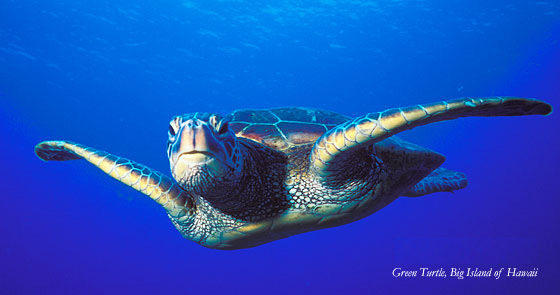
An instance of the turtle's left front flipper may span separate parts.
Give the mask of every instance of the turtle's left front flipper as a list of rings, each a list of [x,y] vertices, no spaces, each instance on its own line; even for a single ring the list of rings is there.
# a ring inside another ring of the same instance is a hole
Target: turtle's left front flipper
[[[169,215],[180,218],[186,215],[192,215],[193,206],[192,197],[179,187],[173,180],[159,172],[143,165],[111,154],[78,144],[66,141],[44,141],[35,146],[35,152],[40,159],[47,161],[62,161],[79,159],[83,158],[99,168],[112,177],[133,188],[147,195],[167,210]]]
[[[512,116],[535,115],[547,115],[553,110],[549,104],[537,100],[509,97],[497,97],[495,98],[466,98],[423,105],[418,105],[406,108],[390,109],[383,112],[371,113],[335,127],[324,134],[317,141],[312,150],[310,159],[313,170],[319,177],[328,177],[333,171],[340,170],[340,165],[332,165],[353,157],[347,157],[348,152],[357,148],[374,144],[400,132],[419,126],[440,121],[456,119],[461,117],[480,116]],[[342,152],[346,156],[340,157]]]

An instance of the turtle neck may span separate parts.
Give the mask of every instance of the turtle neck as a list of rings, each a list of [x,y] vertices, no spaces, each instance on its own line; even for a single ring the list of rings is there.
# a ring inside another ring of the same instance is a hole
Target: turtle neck
[[[200,194],[200,196],[209,202],[214,208],[219,210],[238,219],[249,221],[254,221],[276,215],[280,211],[288,207],[288,201],[286,200],[283,183],[286,176],[286,165],[287,159],[285,155],[261,144],[244,138],[238,138],[243,158],[243,170],[239,178],[215,182],[207,191]]]

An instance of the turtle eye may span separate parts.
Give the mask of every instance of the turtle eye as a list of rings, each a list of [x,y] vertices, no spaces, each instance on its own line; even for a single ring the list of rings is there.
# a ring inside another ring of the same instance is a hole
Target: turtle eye
[[[176,132],[173,126],[170,124],[169,127],[169,133],[171,136],[175,136],[176,134]]]
[[[180,124],[180,117],[176,117],[170,122],[169,127],[169,135],[171,136],[175,136],[177,132],[177,126],[181,125]]]
[[[216,115],[212,115],[209,119],[210,124],[216,128],[218,123],[218,120]]]
[[[229,125],[230,124],[226,121],[220,121],[219,124],[216,129],[218,130],[218,134],[223,134],[227,132]]]

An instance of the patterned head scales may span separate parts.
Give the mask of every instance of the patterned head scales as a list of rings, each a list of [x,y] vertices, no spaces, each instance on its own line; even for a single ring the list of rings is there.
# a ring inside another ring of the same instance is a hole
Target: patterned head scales
[[[243,159],[236,136],[230,128],[228,120],[217,114],[196,112],[173,117],[169,126],[167,152],[173,177],[185,190],[202,193],[224,182],[234,181],[240,177],[243,164]]]

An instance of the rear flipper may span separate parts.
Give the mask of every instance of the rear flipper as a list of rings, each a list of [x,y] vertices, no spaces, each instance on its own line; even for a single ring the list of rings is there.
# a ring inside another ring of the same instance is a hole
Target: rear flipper
[[[465,174],[439,167],[430,174],[418,183],[408,192],[403,196],[410,197],[416,197],[432,193],[439,192],[452,192],[466,187],[468,182]]]

